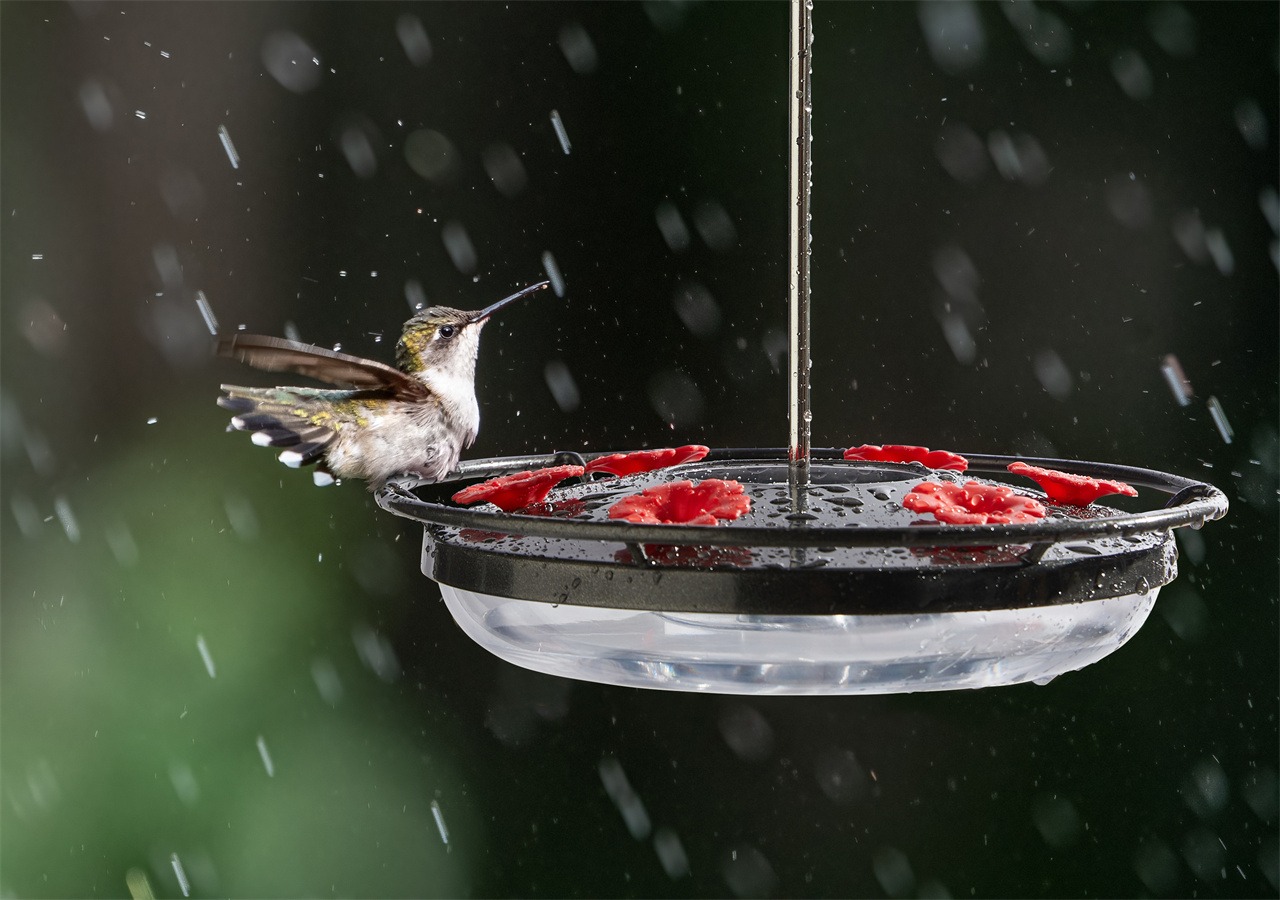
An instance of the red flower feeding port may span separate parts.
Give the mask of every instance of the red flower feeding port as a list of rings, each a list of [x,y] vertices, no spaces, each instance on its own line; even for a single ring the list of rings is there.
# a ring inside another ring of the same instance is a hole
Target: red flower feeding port
[[[634,523],[716,525],[719,521],[736,519],[750,510],[751,500],[738,482],[708,479],[695,484],[689,481],[679,481],[648,488],[638,494],[627,496],[613,504],[608,511],[609,518],[626,520]]]
[[[678,448],[665,448],[613,454],[591,460],[586,466],[587,473],[601,472],[621,476],[645,472],[703,459],[709,451],[708,447],[700,445],[688,445]]]
[[[585,469],[581,466],[566,465],[521,472],[488,480],[455,493],[452,498],[457,503],[468,505],[483,501],[493,504],[505,512],[523,509],[544,500],[552,488],[565,479],[583,475]]]
[[[963,456],[944,450],[931,450],[921,446],[887,444],[882,446],[865,444],[858,447],[851,447],[844,451],[843,457],[847,460],[861,460],[903,463],[919,462],[927,468],[951,470],[962,472],[968,468],[968,462]]]
[[[1136,498],[1137,492],[1132,486],[1118,481],[1094,478],[1033,466],[1019,460],[1006,467],[1012,473],[1025,476],[1035,481],[1045,492],[1052,503],[1080,506],[1087,506],[1103,496],[1117,494]]]
[[[970,481],[963,485],[924,482],[911,489],[903,499],[902,504],[905,508],[918,512],[931,513],[938,522],[958,525],[974,525],[1027,523],[1045,517],[1045,509],[1038,501],[1015,493],[1011,488],[984,484],[974,481]]]

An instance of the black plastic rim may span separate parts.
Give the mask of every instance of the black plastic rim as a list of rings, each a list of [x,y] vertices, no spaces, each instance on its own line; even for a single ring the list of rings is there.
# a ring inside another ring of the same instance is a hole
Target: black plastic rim
[[[1149,469],[1093,462],[963,453],[969,464],[969,471],[1007,475],[1006,466],[1014,461],[1099,478],[1112,479],[1173,495],[1161,509],[1090,520],[1062,520],[1033,524],[968,526],[946,525],[899,527],[852,526],[779,528],[633,524],[625,521],[597,522],[559,519],[461,507],[423,500],[411,491],[432,485],[410,476],[391,479],[376,494],[376,501],[383,509],[426,524],[478,529],[545,538],[717,546],[818,547],[834,544],[847,547],[905,547],[1051,543],[1158,531],[1183,526],[1196,527],[1225,515],[1229,506],[1225,495],[1213,485]],[[461,464],[455,476],[437,484],[491,477],[561,463],[568,453],[478,459]],[[704,461],[787,461],[786,451],[780,449],[713,449]],[[843,450],[826,448],[811,451],[814,460],[842,461]],[[929,470],[886,463],[874,463],[883,468],[909,468],[926,476]],[[616,451],[580,454],[586,461]]]
[[[806,523],[789,527],[649,525],[553,518],[465,508],[424,500],[411,491],[432,486],[408,476],[390,481],[375,495],[382,508],[425,524],[423,572],[440,583],[485,594],[558,604],[669,612],[708,612],[744,615],[875,615],[1029,608],[1141,593],[1170,582],[1176,575],[1176,549],[1169,529],[1219,518],[1228,510],[1225,495],[1210,485],[1153,470],[1089,462],[968,454],[971,472],[1002,473],[1015,460],[1093,477],[1117,479],[1172,495],[1163,508],[1088,520],[1058,519],[1030,525],[950,526],[816,526]],[[644,546],[788,548],[803,562],[805,548],[941,548],[999,546],[1018,548],[999,562],[909,569],[875,566],[840,568],[661,565],[645,556]],[[476,460],[464,464],[447,484],[606,455],[564,453]],[[503,552],[457,539],[459,528],[546,540],[526,553]],[[555,548],[602,541],[627,547],[628,561],[579,560]],[[1053,544],[1123,537],[1133,544],[1096,555],[1044,554]],[[710,452],[704,462],[786,462],[786,450],[724,449]],[[841,449],[813,450],[813,460],[904,471],[927,477],[923,467],[843,462]]]

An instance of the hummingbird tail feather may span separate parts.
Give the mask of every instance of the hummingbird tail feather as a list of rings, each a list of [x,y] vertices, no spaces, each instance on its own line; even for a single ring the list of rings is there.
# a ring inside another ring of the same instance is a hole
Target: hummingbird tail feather
[[[321,462],[329,446],[337,436],[340,425],[329,410],[332,404],[349,399],[353,392],[302,388],[257,388],[223,385],[224,396],[218,398],[218,405],[234,413],[230,423],[233,430],[249,432],[254,445],[285,449],[279,456],[280,461],[292,469]]]

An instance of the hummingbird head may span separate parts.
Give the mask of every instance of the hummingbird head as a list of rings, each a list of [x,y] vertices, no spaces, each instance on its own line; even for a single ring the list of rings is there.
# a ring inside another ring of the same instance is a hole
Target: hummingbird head
[[[479,311],[467,311],[441,306],[429,307],[416,314],[406,322],[396,349],[396,363],[404,371],[430,381],[450,381],[457,378],[473,383],[480,332],[490,317],[503,307],[547,287],[550,282],[542,282],[526,288]]]

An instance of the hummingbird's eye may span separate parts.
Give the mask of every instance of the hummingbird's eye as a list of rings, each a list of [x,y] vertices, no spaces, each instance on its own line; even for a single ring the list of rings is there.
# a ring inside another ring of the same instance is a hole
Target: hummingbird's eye
[[[438,334],[443,338],[449,338],[453,336],[456,330],[455,326],[446,324],[439,327]]]

